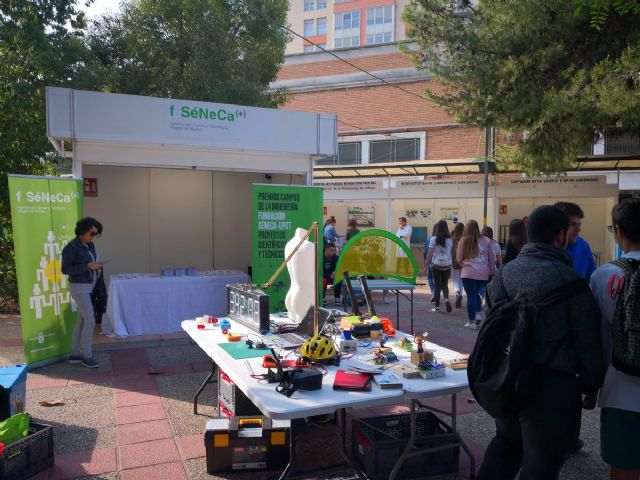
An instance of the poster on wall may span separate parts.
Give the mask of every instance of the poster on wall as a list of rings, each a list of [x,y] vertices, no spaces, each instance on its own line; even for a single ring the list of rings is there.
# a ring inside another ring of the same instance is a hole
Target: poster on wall
[[[71,298],[67,278],[61,271],[61,253],[64,246],[75,237],[75,225],[82,212],[83,183],[78,180],[41,177],[9,175],[9,182],[13,232],[24,351],[26,362],[33,363],[58,357],[70,353],[72,333],[76,318],[76,307]]]
[[[355,219],[357,223],[356,226],[359,227],[371,228],[375,227],[375,206],[360,207],[362,206],[349,206],[347,212],[347,221]]]
[[[457,223],[459,220],[459,208],[440,208],[440,218],[450,222]]]
[[[322,234],[323,188],[315,187],[284,185],[270,185],[254,184],[252,191],[252,220],[253,224],[252,245],[252,282],[260,286],[267,282],[284,260],[284,249],[286,244],[293,236],[297,228],[308,230],[315,220],[319,223],[318,261],[319,287],[321,294],[322,284],[321,278],[322,272],[323,245]],[[285,297],[290,285],[290,279],[286,267],[267,291],[269,295],[270,312],[286,311]]]
[[[432,213],[431,209],[407,209],[404,216],[408,219],[419,218],[426,219],[430,219],[432,215]]]

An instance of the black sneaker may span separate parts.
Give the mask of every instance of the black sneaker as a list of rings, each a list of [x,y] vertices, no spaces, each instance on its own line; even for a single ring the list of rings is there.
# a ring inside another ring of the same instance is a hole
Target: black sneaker
[[[435,303],[435,296],[432,296],[430,300],[430,303]]]
[[[461,308],[462,304],[462,295],[458,295],[456,296],[455,307],[457,308]]]
[[[449,314],[452,310],[452,307],[450,302],[447,298],[445,301],[445,304],[446,310]]]
[[[93,358],[84,358],[82,361],[82,365],[88,368],[99,368],[100,366],[98,362]]]

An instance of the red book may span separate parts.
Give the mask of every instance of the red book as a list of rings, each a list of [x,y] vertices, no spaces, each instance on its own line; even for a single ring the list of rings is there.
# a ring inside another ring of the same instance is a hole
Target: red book
[[[352,372],[343,370],[337,370],[335,378],[333,388],[335,390],[369,391],[371,391],[371,376],[368,374],[356,372]]]

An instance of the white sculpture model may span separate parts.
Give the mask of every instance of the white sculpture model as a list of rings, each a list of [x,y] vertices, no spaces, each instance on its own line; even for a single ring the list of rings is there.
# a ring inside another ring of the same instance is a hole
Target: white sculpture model
[[[288,263],[287,266],[291,281],[291,286],[285,298],[285,303],[288,313],[288,318],[293,323],[301,323],[310,308],[314,304],[315,298],[315,291],[316,285],[313,277],[314,267],[314,244],[306,239]],[[299,243],[304,236],[306,232],[303,228],[297,228],[293,237],[285,246],[284,253],[286,259]]]

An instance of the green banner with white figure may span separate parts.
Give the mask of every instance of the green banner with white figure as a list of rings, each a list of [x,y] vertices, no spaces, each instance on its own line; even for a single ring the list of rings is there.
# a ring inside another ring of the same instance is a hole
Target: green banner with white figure
[[[307,231],[315,221],[319,223],[318,246],[319,291],[322,292],[322,280],[323,233],[322,226],[323,190],[319,187],[254,184],[252,193],[253,203],[252,282],[260,286],[268,281],[285,259],[284,250],[286,245],[293,237],[297,228]],[[291,283],[288,271],[286,267],[275,280],[272,287],[267,290],[271,312],[281,312],[286,310],[285,298]],[[313,242],[315,233],[308,238]]]
[[[76,320],[75,305],[71,299],[67,277],[61,273],[61,253],[64,246],[75,237],[75,225],[82,213],[82,182],[78,180],[44,177],[9,175],[13,235],[20,306],[24,352],[27,363],[33,363],[61,356],[70,352],[73,328]]]

